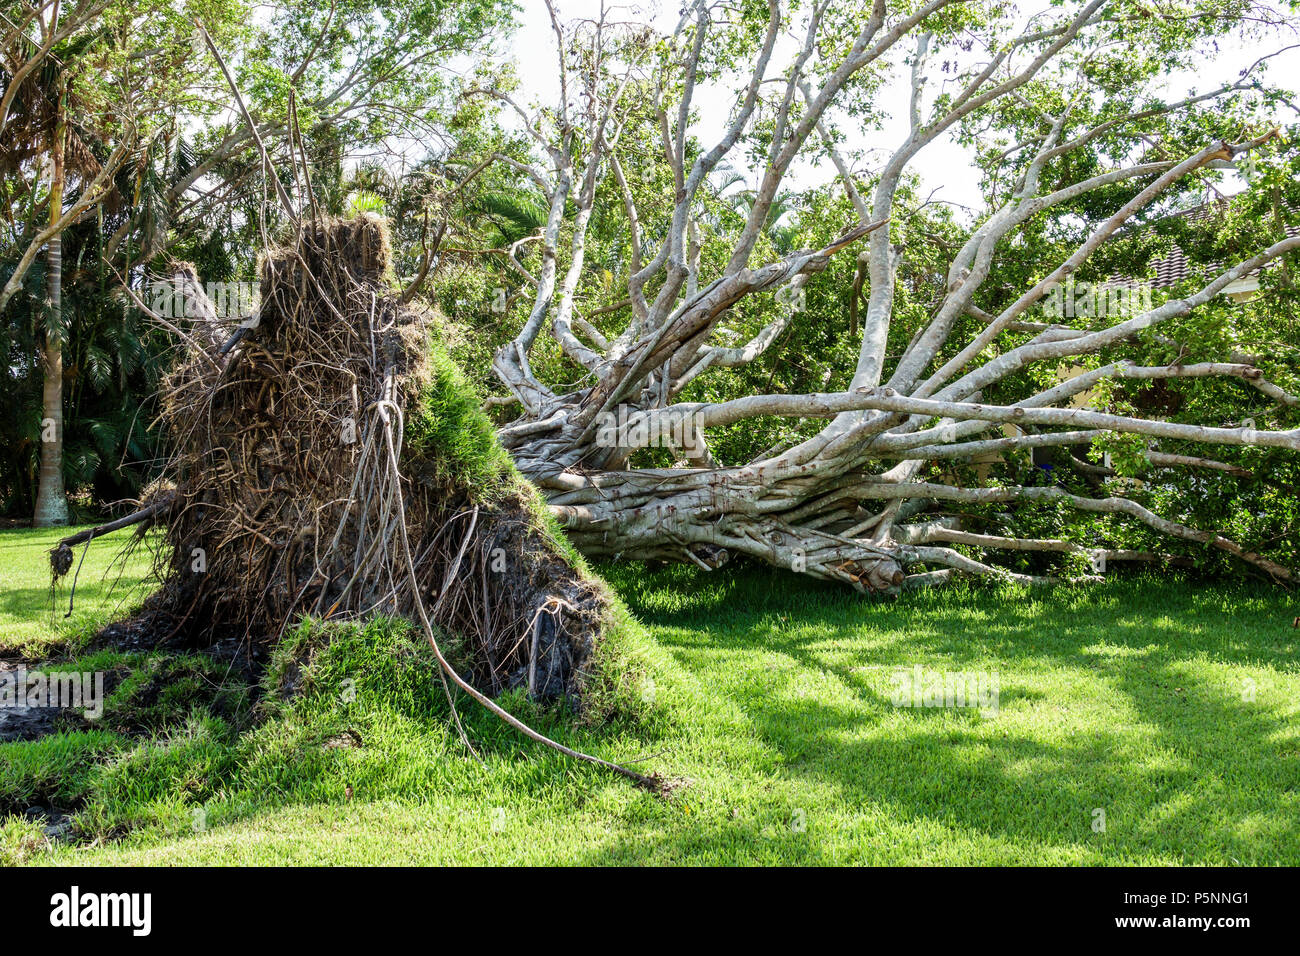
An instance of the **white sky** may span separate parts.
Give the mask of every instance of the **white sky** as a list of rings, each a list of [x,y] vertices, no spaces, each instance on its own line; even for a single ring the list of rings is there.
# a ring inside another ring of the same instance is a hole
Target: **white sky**
[[[559,99],[555,41],[544,0],[522,0],[521,26],[511,46],[511,53],[518,64],[524,102],[554,103]],[[945,136],[926,147],[914,160],[910,169],[922,179],[922,196],[937,188],[934,199],[969,206],[979,205],[978,179],[965,150]],[[1201,92],[1237,79],[1240,71],[1274,48],[1260,49],[1239,45],[1222,47],[1221,54],[1193,74],[1174,74],[1169,79],[1166,92],[1185,96],[1193,87]],[[735,92],[714,86],[698,89],[694,99],[698,117],[695,129],[711,145],[707,132],[723,129]],[[611,7],[626,13],[626,19],[648,22],[667,32],[676,26],[680,7],[678,0],[643,0],[618,8],[613,0],[607,0]],[[1300,89],[1300,49],[1270,59],[1262,76],[1270,82],[1292,90]],[[906,138],[905,115],[896,115],[881,134],[873,133],[871,140],[849,133],[849,148],[885,147],[892,150]],[[602,0],[554,0],[562,21],[599,16]],[[835,177],[834,170],[827,161],[823,169],[806,166],[792,170],[790,181],[794,187],[816,185]],[[906,113],[906,90],[897,87],[886,92],[900,108],[891,110],[897,114]],[[774,54],[773,69],[783,65]],[[732,165],[739,167],[739,156],[733,157]]]

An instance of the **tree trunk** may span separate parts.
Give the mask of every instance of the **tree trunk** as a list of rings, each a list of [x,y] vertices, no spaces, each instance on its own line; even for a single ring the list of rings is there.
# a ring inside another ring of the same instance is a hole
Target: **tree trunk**
[[[69,520],[63,477],[63,360],[61,348],[62,313],[61,304],[61,234],[55,233],[50,239],[47,247],[46,308],[46,326],[42,342],[43,398],[39,482],[33,520],[33,527],[65,526]],[[52,172],[49,216],[51,225],[57,224],[62,212],[64,181],[64,150],[65,128],[62,97],[60,96],[51,153]]]

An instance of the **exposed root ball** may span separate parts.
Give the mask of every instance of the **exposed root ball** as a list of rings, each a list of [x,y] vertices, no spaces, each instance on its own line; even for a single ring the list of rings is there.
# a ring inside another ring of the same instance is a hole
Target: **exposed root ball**
[[[378,613],[412,616],[413,600],[398,545],[396,491],[383,422],[391,422],[399,447],[406,524],[425,608],[442,629],[456,667],[487,693],[523,685],[539,696],[576,693],[607,609],[604,591],[573,565],[548,529],[531,487],[518,478],[463,380],[443,351],[430,314],[401,304],[384,280],[390,269],[389,240],[381,218],[366,216],[304,227],[297,244],[264,257],[258,320],[228,355],[196,348],[166,382],[162,415],[172,444],[166,485],[175,489],[175,500],[162,516],[167,542],[159,569],[164,583],[145,609],[154,621],[165,618],[175,639],[200,647],[237,635],[254,642],[273,639],[300,614],[336,618]]]
[[[71,569],[74,559],[74,554],[71,548],[65,543],[60,543],[51,555],[51,566],[55,577],[62,577]]]

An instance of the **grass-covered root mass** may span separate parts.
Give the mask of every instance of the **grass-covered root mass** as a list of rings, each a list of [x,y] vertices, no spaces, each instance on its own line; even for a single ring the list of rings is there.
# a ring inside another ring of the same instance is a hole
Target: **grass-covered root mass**
[[[581,699],[599,658],[597,647],[619,614],[610,594],[561,539],[533,488],[519,476],[480,406],[480,399],[442,345],[438,316],[406,302],[392,290],[388,226],[378,215],[304,222],[292,242],[263,256],[257,320],[224,342],[221,330],[198,328],[177,368],[166,379],[159,402],[173,452],[144,502],[138,534],[156,529],[158,588],[132,620],[117,628],[137,646],[208,648],[239,643],[259,663],[299,617],[361,621],[377,614],[420,622],[426,616],[444,633],[451,670],[488,695],[523,686],[535,697]],[[56,574],[74,574],[78,554],[69,543],[51,555]],[[183,294],[202,301],[203,289],[190,282]],[[215,314],[198,300],[193,315]]]

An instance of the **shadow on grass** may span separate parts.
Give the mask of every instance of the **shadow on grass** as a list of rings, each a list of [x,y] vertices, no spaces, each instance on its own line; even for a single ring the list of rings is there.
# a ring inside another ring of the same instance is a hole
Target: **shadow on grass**
[[[654,851],[659,858],[688,860],[735,854],[739,845],[761,860],[773,842],[797,839],[800,859],[809,863],[861,860],[954,859],[926,841],[966,843],[987,862],[1011,862],[1284,863],[1300,863],[1300,742],[1295,703],[1299,690],[1289,596],[1259,587],[1207,590],[1178,580],[1130,579],[1087,590],[1036,591],[956,590],[872,601],[759,569],[713,578],[673,569],[650,575],[605,569],[632,608],[676,658],[710,688],[738,700],[753,733],[779,755],[780,777],[791,793],[829,788],[832,802],[843,807],[819,833],[814,809],[802,834],[774,811],[765,819],[715,820],[663,834]],[[890,669],[918,665],[937,671],[985,671],[1000,674],[1000,713],[990,720],[971,710],[894,708],[890,699]],[[613,846],[592,862],[608,862],[647,852],[640,847]],[[1105,811],[1105,831],[1094,831],[1099,811]]]

